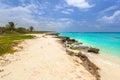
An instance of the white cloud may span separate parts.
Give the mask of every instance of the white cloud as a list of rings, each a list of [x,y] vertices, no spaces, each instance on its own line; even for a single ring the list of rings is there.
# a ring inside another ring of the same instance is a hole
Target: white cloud
[[[81,9],[85,9],[93,7],[94,5],[89,4],[86,0],[65,0],[67,3],[69,5],[80,8]]]
[[[118,8],[118,6],[114,5],[115,6],[111,6],[107,8],[100,12],[102,13],[110,11]]]
[[[70,14],[75,10],[71,9],[65,9],[67,10],[63,10],[60,12],[66,14]]]
[[[58,3],[60,4],[55,5],[54,10],[57,11],[64,9],[70,6],[66,5],[68,4],[62,3]]]
[[[25,6],[18,6],[14,7],[7,5],[4,4],[0,5],[1,9],[0,10],[0,26],[3,25],[7,24],[10,21],[12,21],[18,24],[16,25],[19,26],[27,27],[31,26],[31,25],[35,27],[36,30],[53,30],[57,31],[55,30],[59,31],[63,29],[72,25],[72,20],[64,18],[65,19],[61,18],[63,19],[59,18],[61,19],[50,18],[41,16],[44,12],[45,9],[46,11],[47,5],[42,6],[42,4],[36,5],[38,4],[29,3],[31,4],[29,4]],[[73,10],[69,9],[66,11],[73,12],[71,11]],[[35,16],[35,12],[38,15],[40,16]]]
[[[46,14],[48,7],[49,6],[51,6],[51,4],[49,5],[48,3],[44,4],[37,2],[39,3],[35,2],[37,3],[33,2],[33,3],[31,2],[27,4],[23,5],[21,5],[13,6],[8,4],[2,3],[0,0],[0,26],[7,24],[10,21],[12,21],[18,24],[16,25],[19,26],[26,27],[26,28],[30,26],[34,26],[36,30],[53,30],[58,31],[63,30],[68,27],[69,27],[73,24],[73,20],[72,19],[64,18],[51,18],[47,16],[48,17],[44,17],[47,15],[44,16],[44,14]],[[63,6],[68,8],[63,8],[59,11],[61,12],[63,10],[68,11],[66,12],[72,13],[74,10],[67,7],[68,5],[67,6],[65,5]],[[20,1],[24,4],[24,0],[19,0]]]
[[[0,15],[1,13],[0,18],[1,18],[0,21],[2,24],[0,25],[5,24],[9,21],[13,21],[16,22],[22,26],[27,26],[25,25],[26,23],[29,24],[32,24],[30,25],[34,24],[30,22],[32,21],[35,22],[34,17],[31,15],[34,9],[35,12],[37,9],[36,10],[37,6],[33,4],[30,4],[24,7],[23,6],[11,7],[11,6],[7,8],[4,7],[0,9]],[[24,20],[26,19],[30,19],[29,20],[29,23],[28,22],[28,21]]]
[[[101,21],[108,23],[116,23],[120,21],[120,10],[117,10],[117,12],[116,10],[112,16],[104,16],[100,19],[98,20]]]
[[[63,12],[61,13],[68,14],[72,14],[69,12],[64,10],[60,12]]]

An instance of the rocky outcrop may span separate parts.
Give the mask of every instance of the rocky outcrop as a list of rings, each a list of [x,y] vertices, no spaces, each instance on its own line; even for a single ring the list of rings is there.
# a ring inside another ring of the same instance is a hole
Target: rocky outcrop
[[[76,53],[69,50],[67,50],[67,53],[72,56],[77,56],[78,57],[83,61],[82,64],[86,69],[87,70],[94,76],[95,76],[96,80],[100,80],[99,69],[93,62],[92,64],[92,60],[91,62],[88,57],[84,54],[81,53],[83,52]]]
[[[69,37],[65,37],[59,36],[59,39],[60,37],[63,43],[67,42],[68,44],[72,44],[76,42],[78,42],[78,41],[74,39],[70,39]]]
[[[99,49],[90,47],[88,50],[88,52],[92,52],[98,54],[99,53]]]
[[[93,62],[92,64],[92,62],[86,55],[82,53],[82,51],[87,52],[92,52],[98,54],[99,53],[99,49],[86,46],[83,46],[82,43],[80,43],[74,39],[70,39],[69,37],[60,37],[62,42],[62,44],[63,42],[66,48],[66,53],[67,51],[68,55],[73,56],[75,56],[81,59],[82,61],[83,66],[87,69],[85,70],[88,70],[94,77],[95,75],[96,80],[100,80],[99,69]],[[77,50],[79,52],[74,52]]]
[[[58,37],[61,38],[62,43],[66,44],[65,45],[65,47],[69,47],[74,49],[78,49],[88,52],[90,52],[98,54],[99,53],[99,49],[95,48],[82,45],[83,44],[79,42],[74,39],[70,39],[69,37]]]
[[[80,59],[84,62],[82,63],[85,68],[94,76],[96,77],[96,80],[100,80],[100,76],[98,70],[99,72],[99,69],[95,64],[91,62],[87,56],[81,53],[80,54],[79,52],[78,57],[80,57]]]

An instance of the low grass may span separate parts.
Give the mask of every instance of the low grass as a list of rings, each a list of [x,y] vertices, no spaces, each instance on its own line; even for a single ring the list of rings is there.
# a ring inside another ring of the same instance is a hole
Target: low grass
[[[13,45],[14,43],[18,43],[23,40],[28,39],[32,39],[35,37],[30,35],[25,35],[14,32],[7,32],[1,35],[0,36],[0,56],[5,54],[8,53],[12,53],[16,50],[13,49]]]

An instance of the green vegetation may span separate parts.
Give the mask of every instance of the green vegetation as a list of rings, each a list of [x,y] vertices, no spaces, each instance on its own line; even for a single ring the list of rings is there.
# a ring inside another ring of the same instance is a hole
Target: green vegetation
[[[70,49],[75,50],[79,49],[77,48],[79,47],[70,46]]]
[[[17,29],[16,27],[16,32],[23,34],[28,33],[30,31],[28,30],[27,29],[22,27],[18,27]]]
[[[4,26],[0,27],[0,34],[2,34],[6,32],[7,31],[9,31],[14,32],[12,31],[17,32],[23,34],[31,32],[33,32],[34,28],[35,27],[31,26],[27,29],[23,27],[17,27],[16,29],[16,25],[18,25],[13,22],[8,22],[8,24],[7,25],[3,27]]]
[[[27,39],[31,39],[35,37],[30,35],[25,35],[26,33],[29,34],[38,34],[47,33],[51,33],[51,31],[34,31],[34,27],[32,26],[31,26],[27,29],[23,27],[16,27],[16,25],[18,25],[13,22],[7,22],[9,23],[5,26],[0,27],[0,56],[6,53],[13,53],[15,50],[12,48],[15,46],[20,42],[23,40]]]
[[[34,26],[30,26],[29,30],[31,31],[29,32],[32,32],[34,28],[32,27]]]
[[[34,38],[34,37],[30,35],[16,34],[9,35],[8,33],[8,35],[6,34],[2,35],[0,35],[0,55],[2,55],[6,53],[11,53],[15,51],[13,48],[14,43],[15,44],[19,44],[17,43],[25,39],[30,39]]]
[[[8,30],[13,31],[15,30],[15,26],[17,26],[13,23],[15,22],[8,22],[8,26],[7,24],[6,26]]]
[[[16,28],[15,26],[17,26],[13,23],[15,22],[8,22],[8,26],[7,24],[6,27],[0,27],[0,56],[6,53],[12,53],[16,51],[12,48],[15,46],[20,42],[23,40],[27,39],[31,39],[35,37],[30,35],[25,35],[25,33],[27,33],[32,32],[34,28],[32,26],[32,30],[31,30],[21,27]]]

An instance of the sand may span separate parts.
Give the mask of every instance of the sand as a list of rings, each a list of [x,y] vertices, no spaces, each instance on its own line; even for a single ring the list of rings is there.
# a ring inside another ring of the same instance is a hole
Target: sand
[[[120,80],[120,73],[119,75],[120,69],[120,59],[114,56],[100,53],[99,55],[89,54],[88,52],[88,56],[90,60],[98,66],[101,70],[100,69],[101,80]]]
[[[79,58],[79,63],[77,63],[70,57],[72,56],[67,55],[65,49],[58,41],[60,39],[55,38],[51,36],[47,36],[43,37],[44,34],[33,34],[38,37],[36,39],[26,40],[20,44],[23,46],[23,49],[19,51],[14,53],[15,54],[9,54],[5,55],[3,59],[7,60],[6,61],[6,63],[2,63],[0,66],[0,71],[1,69],[0,76],[0,80],[95,80],[95,79],[80,63],[82,63],[82,62]],[[76,60],[78,60],[77,57]]]

